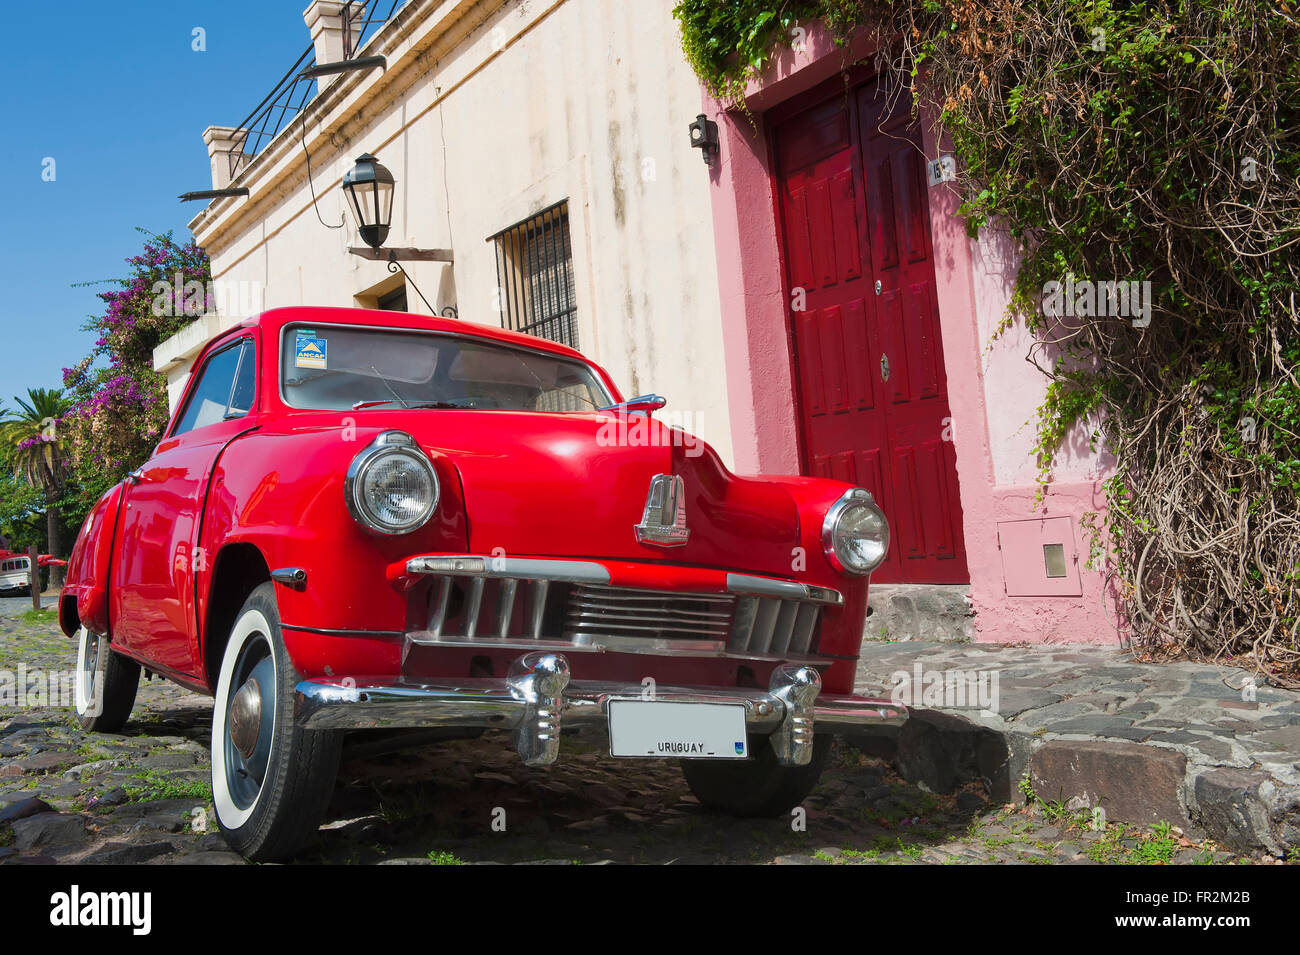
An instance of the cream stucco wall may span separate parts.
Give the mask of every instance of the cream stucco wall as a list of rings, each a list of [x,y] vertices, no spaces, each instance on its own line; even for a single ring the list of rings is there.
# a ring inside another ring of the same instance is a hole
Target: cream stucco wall
[[[683,59],[671,1],[559,0],[553,3],[414,0],[361,53],[386,55],[387,71],[344,75],[319,94],[306,111],[306,142],[319,212],[327,227],[313,209],[298,121],[264,150],[233,184],[251,188],[249,197],[217,200],[190,224],[212,259],[214,281],[228,288],[261,290],[265,308],[292,304],[359,305],[394,282],[385,265],[346,253],[347,245],[362,245],[344,208],[341,179],[361,152],[375,153],[398,179],[392,231],[385,245],[452,249],[455,263],[407,262],[406,267],[435,310],[454,303],[462,320],[498,325],[495,254],[488,237],[561,200],[568,199],[581,350],[608,369],[627,395],[654,390],[670,398],[667,411],[690,415],[688,427],[732,459],[722,359],[722,333],[707,169],[689,142],[687,126],[699,111],[699,86]],[[154,364],[168,374],[174,401],[183,385],[195,343],[179,336],[159,347]],[[428,312],[413,289],[407,288],[410,311]],[[225,328],[243,316],[225,313],[218,324]],[[280,67],[267,63],[268,86]]]

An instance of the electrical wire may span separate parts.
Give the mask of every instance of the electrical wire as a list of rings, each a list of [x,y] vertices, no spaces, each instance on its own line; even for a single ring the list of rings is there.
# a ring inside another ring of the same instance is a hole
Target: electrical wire
[[[322,225],[330,229],[340,229],[346,226],[346,213],[341,218],[340,225],[331,225],[325,221],[321,215],[317,202],[317,197],[314,191],[314,186],[312,178],[310,153],[307,148],[305,137],[306,117],[304,113],[300,129],[302,146],[306,160],[307,180],[312,197],[313,207]]]

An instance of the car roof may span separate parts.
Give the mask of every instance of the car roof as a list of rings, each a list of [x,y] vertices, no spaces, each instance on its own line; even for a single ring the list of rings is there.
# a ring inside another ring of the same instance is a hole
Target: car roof
[[[576,350],[562,344],[534,336],[468,321],[411,313],[372,309],[313,306],[288,306],[269,310],[220,333],[208,342],[205,351],[228,339],[237,337],[243,331],[254,326],[275,336],[287,325],[302,323],[317,325],[359,325],[390,329],[454,333],[551,353],[589,363],[589,359]]]

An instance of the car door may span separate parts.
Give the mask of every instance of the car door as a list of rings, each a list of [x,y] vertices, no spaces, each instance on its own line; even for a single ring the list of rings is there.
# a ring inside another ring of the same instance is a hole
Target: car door
[[[153,456],[126,480],[114,561],[110,621],[114,641],[138,658],[179,675],[198,676],[201,672],[196,636],[195,573],[207,566],[207,556],[197,546],[204,503],[214,464],[226,445],[253,424],[249,416],[256,406],[256,343],[249,335],[209,353],[198,370],[171,431],[158,446]]]

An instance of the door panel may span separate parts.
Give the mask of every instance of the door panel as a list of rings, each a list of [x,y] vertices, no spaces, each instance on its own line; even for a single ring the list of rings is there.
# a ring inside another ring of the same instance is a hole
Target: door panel
[[[908,353],[908,359],[910,394],[921,399],[940,397],[943,372],[938,356],[941,348],[938,338],[939,334],[936,311],[933,307],[932,286],[921,283],[913,283],[908,286],[905,298],[905,314],[909,316],[910,327],[905,336],[904,345]]]
[[[845,96],[841,87],[826,100],[776,126],[773,132],[786,277],[795,304],[802,289],[806,309],[791,314],[802,452],[807,472],[856,483],[871,490],[889,517],[894,534],[889,558],[872,577],[879,582],[968,582],[953,446],[942,439],[949,417],[919,130],[909,125],[909,101],[899,101],[895,115],[887,117],[872,85]]]
[[[110,613],[114,640],[145,659],[185,674],[198,673],[193,636],[195,616],[193,578],[198,556],[193,551],[198,535],[198,524],[212,464],[229,437],[230,426],[240,422],[229,422],[198,429],[181,440],[166,442],[142,468],[137,482],[126,486],[120,546]]]
[[[201,675],[196,629],[195,574],[207,566],[207,555],[196,550],[210,475],[218,455],[232,439],[251,426],[245,412],[252,408],[255,353],[250,339],[207,358],[178,422],[178,429],[193,423],[195,428],[164,440],[150,459],[125,483],[119,521],[121,539],[116,554],[109,611],[113,642],[125,647],[141,659],[190,677]],[[245,349],[243,367],[237,360],[229,371],[231,379],[217,395],[203,375],[240,349]]]

